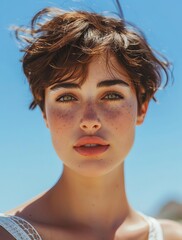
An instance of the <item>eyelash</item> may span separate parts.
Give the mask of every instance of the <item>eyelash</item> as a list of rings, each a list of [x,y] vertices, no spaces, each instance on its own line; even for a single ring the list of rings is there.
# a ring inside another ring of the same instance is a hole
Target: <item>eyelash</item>
[[[124,98],[121,94],[114,92],[109,92],[100,100],[104,100],[104,97],[107,101],[116,101],[120,100]],[[77,101],[77,100],[73,95],[68,93],[68,94],[63,95],[57,98],[56,100],[57,102],[68,103],[73,101]],[[69,97],[73,98],[69,100],[61,100],[61,98],[63,99],[64,97],[68,97],[71,98]],[[112,94],[112,95],[116,95],[115,96],[114,98],[110,97],[112,98],[105,98],[107,96]]]
[[[71,94],[65,94],[61,96],[56,99],[57,102],[60,102],[65,103],[73,101],[77,101],[75,97]],[[71,97],[72,99],[72,100],[68,100],[64,101],[63,99],[63,101],[60,99],[65,97]],[[74,98],[75,99],[73,99],[73,98]]]
[[[109,92],[103,97],[105,98],[107,96],[113,94],[111,95],[115,95],[116,98],[111,98],[107,98],[108,102],[109,100],[112,101],[117,101],[123,99],[124,97],[120,94],[116,92]],[[117,96],[118,97],[116,97],[116,96]],[[102,99],[103,99],[103,98],[102,97]]]

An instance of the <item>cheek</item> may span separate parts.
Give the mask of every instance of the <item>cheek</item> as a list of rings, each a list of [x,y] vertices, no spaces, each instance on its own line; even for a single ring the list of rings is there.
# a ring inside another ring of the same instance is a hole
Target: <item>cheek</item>
[[[73,119],[74,115],[73,111],[69,110],[64,110],[55,108],[51,108],[47,113],[47,117],[49,128],[51,132],[51,134],[59,134],[59,133],[64,131],[70,128],[70,127],[73,123]]]
[[[118,130],[120,128],[122,128],[126,130],[132,127],[132,128],[135,127],[136,120],[137,114],[137,106],[135,102],[127,102],[121,105],[113,107],[115,108],[108,107],[104,109],[104,116],[108,126],[112,126],[115,130]]]

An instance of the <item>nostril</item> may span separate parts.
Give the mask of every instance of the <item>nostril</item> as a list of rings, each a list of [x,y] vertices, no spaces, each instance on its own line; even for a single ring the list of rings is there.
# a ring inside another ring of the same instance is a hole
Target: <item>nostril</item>
[[[81,123],[80,125],[81,129],[86,130],[98,130],[101,126],[101,124],[97,123],[99,124],[95,124],[89,121],[90,122],[85,123]]]

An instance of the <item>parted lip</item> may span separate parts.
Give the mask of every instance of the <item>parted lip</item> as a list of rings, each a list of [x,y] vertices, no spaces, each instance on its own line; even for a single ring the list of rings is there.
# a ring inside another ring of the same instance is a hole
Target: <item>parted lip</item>
[[[79,139],[78,140],[74,146],[75,147],[80,147],[87,144],[96,144],[104,146],[108,146],[109,145],[105,140],[100,137],[96,136],[85,136],[83,137],[82,137]]]

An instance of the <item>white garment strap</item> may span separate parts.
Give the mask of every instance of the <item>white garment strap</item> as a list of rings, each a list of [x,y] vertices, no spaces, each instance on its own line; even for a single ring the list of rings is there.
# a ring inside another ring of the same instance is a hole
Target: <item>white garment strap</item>
[[[4,216],[1,213],[0,218],[0,226],[1,226],[7,231],[17,240],[31,240],[31,238],[23,231],[21,227],[19,227],[19,225],[14,222],[8,217]]]
[[[151,217],[148,217],[146,218],[149,224],[150,228],[149,235],[149,239],[147,240],[164,240],[163,236],[163,232],[160,224],[156,219]]]
[[[140,212],[137,212],[142,216],[143,216],[144,219],[148,222],[149,226],[149,235],[148,240],[164,240],[162,228],[160,224],[156,219],[145,215]]]
[[[17,240],[41,240],[41,238],[40,236],[32,225],[25,220],[19,217],[15,216],[10,216],[3,214],[0,213],[0,226],[1,226],[7,231]]]

